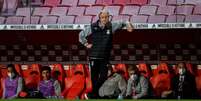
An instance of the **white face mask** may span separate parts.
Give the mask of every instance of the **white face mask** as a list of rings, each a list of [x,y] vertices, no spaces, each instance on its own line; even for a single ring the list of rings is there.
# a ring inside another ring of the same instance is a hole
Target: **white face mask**
[[[14,73],[10,73],[10,72],[7,74],[9,78],[10,78],[14,77]]]
[[[186,69],[182,68],[180,69],[179,70],[179,74],[182,75],[186,72]]]
[[[136,74],[132,74],[130,78],[135,81],[138,79],[138,75]]]

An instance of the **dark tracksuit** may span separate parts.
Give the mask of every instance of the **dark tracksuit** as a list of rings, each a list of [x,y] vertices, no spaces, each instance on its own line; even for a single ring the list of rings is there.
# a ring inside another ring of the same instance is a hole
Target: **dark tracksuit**
[[[108,67],[107,66],[109,62],[110,54],[112,47],[113,34],[116,30],[121,28],[125,26],[126,24],[127,23],[119,22],[110,22],[106,24],[104,28],[101,28],[99,22],[100,21],[98,21],[94,23],[89,27],[80,32],[79,37],[79,41],[83,44],[87,43],[87,41],[86,37],[90,35],[91,35],[92,44],[92,48],[90,49],[89,50],[89,63],[91,70],[91,76],[93,89],[91,94],[89,95],[93,98],[97,98],[98,96],[98,91],[101,86],[107,78]]]

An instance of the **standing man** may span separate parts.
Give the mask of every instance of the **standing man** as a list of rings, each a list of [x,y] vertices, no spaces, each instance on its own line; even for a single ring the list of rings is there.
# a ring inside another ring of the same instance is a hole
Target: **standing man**
[[[115,31],[122,28],[126,26],[127,27],[127,31],[132,32],[133,28],[131,23],[129,22],[120,22],[122,21],[116,22],[111,22],[109,19],[110,15],[108,11],[105,9],[103,9],[99,14],[99,20],[96,22],[91,24],[91,26],[86,28],[82,31],[80,32],[79,36],[79,40],[85,47],[89,49],[89,63],[91,70],[91,76],[93,88],[92,92],[90,95],[91,98],[98,98],[98,91],[101,86],[107,78],[108,67],[107,66],[109,62],[110,55],[112,47],[113,33],[115,33]],[[90,34],[92,43],[88,43],[87,38]]]

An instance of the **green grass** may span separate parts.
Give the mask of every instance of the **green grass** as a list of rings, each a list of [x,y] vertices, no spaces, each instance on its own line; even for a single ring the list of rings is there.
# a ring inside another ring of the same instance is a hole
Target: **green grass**
[[[172,99],[142,99],[136,100],[128,99],[130,100],[125,99],[125,100],[122,101],[201,101],[201,99],[187,99],[183,100],[182,98],[182,100]],[[0,100],[3,101],[59,101],[57,100],[62,101],[68,101],[65,99],[14,99],[10,100]],[[114,99],[110,100],[112,99],[91,99],[89,100],[83,100],[86,101],[121,101],[123,100],[118,100]],[[76,101],[83,101],[81,100],[73,100]]]

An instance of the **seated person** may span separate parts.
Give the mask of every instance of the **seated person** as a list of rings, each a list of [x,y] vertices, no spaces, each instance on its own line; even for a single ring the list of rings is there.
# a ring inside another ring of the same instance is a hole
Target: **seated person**
[[[148,96],[149,83],[147,79],[142,75],[140,75],[140,74],[137,67],[133,65],[129,65],[128,69],[129,77],[128,81],[126,94],[127,98],[137,99],[144,98]]]
[[[173,79],[172,84],[173,91],[171,92],[174,94],[172,94],[174,98],[183,99],[188,98],[186,99],[190,99],[195,98],[196,90],[195,78],[189,71],[188,72],[184,63],[179,63],[177,67],[178,73]]]
[[[59,83],[58,80],[51,79],[50,72],[51,74],[51,70],[50,67],[46,66],[45,66],[43,67],[42,68],[42,72],[41,70],[42,77],[42,81],[40,81],[39,86],[38,88],[41,93],[42,93],[43,97],[48,98],[56,97],[60,96],[61,92],[61,88]]]
[[[126,81],[122,75],[119,75],[121,74],[117,71],[116,73],[113,72],[113,68],[112,67],[108,67],[108,78],[103,84],[100,88],[99,91],[99,96],[103,98],[123,98],[124,94],[125,96],[126,88]]]
[[[26,78],[25,77],[26,82],[27,80],[25,90],[27,92],[28,96],[25,97],[32,98],[43,98],[42,94],[38,91],[38,85],[40,81],[40,75],[38,71],[31,71],[29,76]]]
[[[19,93],[22,91],[23,87],[23,80],[19,75],[16,70],[14,65],[13,64],[9,64],[7,67],[8,72],[7,73],[8,77],[6,77],[3,81],[3,86],[2,84],[3,88],[3,94],[2,98],[5,99],[10,99],[17,98]]]

